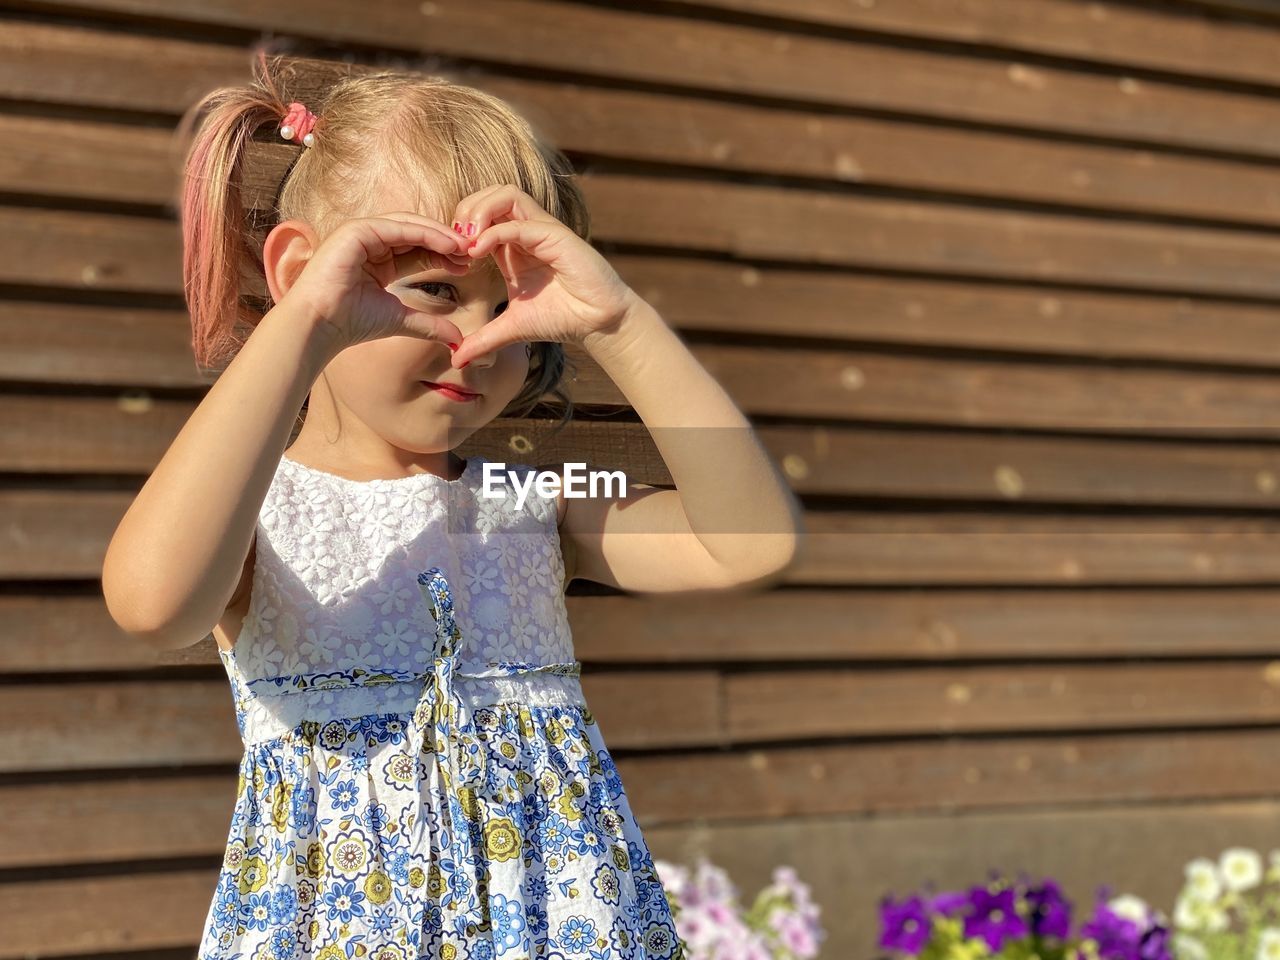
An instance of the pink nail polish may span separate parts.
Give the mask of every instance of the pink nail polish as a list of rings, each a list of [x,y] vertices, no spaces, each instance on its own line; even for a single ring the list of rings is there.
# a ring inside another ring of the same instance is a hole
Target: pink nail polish
[[[456,351],[459,345],[456,343],[451,342],[447,342],[447,344],[451,350]]]
[[[469,360],[464,362],[459,366],[459,369],[465,368],[471,361]]]
[[[466,226],[466,236],[472,236],[475,234],[475,230],[476,226],[474,222],[468,222]]]

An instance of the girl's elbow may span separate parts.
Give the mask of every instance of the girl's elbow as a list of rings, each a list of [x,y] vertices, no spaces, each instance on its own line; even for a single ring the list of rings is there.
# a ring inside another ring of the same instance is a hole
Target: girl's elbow
[[[113,564],[109,555],[101,570],[101,590],[107,613],[120,631],[134,642],[151,650],[168,650],[181,648],[199,641],[199,637],[191,639],[192,629],[173,615],[165,612],[156,602],[156,592],[148,589],[132,566]]]
[[[798,555],[800,539],[799,532],[770,534],[754,538],[751,549],[742,557],[731,578],[735,587],[765,589],[780,584],[794,565]]]

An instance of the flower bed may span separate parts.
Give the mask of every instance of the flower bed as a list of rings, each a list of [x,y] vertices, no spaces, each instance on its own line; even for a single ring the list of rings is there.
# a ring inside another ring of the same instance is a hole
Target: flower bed
[[[1099,887],[1091,915],[1072,933],[1071,903],[1051,878],[1030,884],[1024,876],[1015,881],[994,874],[989,882],[966,890],[881,899],[881,945],[896,960],[909,957],[921,960],[974,960],[981,957],[1039,960],[1280,960],[1280,850],[1271,851],[1269,868],[1264,872],[1261,855],[1244,847],[1226,849],[1217,862],[1201,856],[1186,864],[1184,885],[1177,898],[1172,919],[1131,893],[1111,898],[1109,886]]]
[[[686,960],[809,960],[817,955],[819,943],[827,936],[819,923],[820,907],[811,899],[809,887],[801,882],[792,868],[783,866],[774,869],[772,883],[759,892],[749,908],[743,908],[738,891],[724,870],[701,857],[692,869],[660,860],[654,862],[667,895],[679,935],[686,945]]]

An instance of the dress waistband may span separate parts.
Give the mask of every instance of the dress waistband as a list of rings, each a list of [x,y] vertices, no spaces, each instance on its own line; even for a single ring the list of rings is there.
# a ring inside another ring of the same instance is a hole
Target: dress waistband
[[[313,712],[321,720],[370,714],[410,713],[409,738],[415,757],[425,748],[427,727],[433,727],[432,748],[447,783],[455,788],[485,789],[487,781],[487,756],[471,714],[479,706],[509,700],[524,706],[586,706],[580,683],[581,661],[575,660],[540,664],[521,661],[490,661],[484,669],[466,672],[458,667],[458,650],[462,637],[453,614],[453,595],[447,579],[439,566],[418,574],[418,587],[435,621],[435,644],[432,670],[422,671],[356,669],[277,676],[243,681],[235,701],[245,746],[288,734]],[[234,656],[218,648],[225,662]]]

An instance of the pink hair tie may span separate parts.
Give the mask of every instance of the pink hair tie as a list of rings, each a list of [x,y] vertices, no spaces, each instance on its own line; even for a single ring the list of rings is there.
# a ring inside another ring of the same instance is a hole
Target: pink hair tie
[[[279,130],[281,137],[286,140],[299,141],[309,147],[314,144],[314,136],[312,132],[319,118],[300,102],[294,101],[289,104]]]

